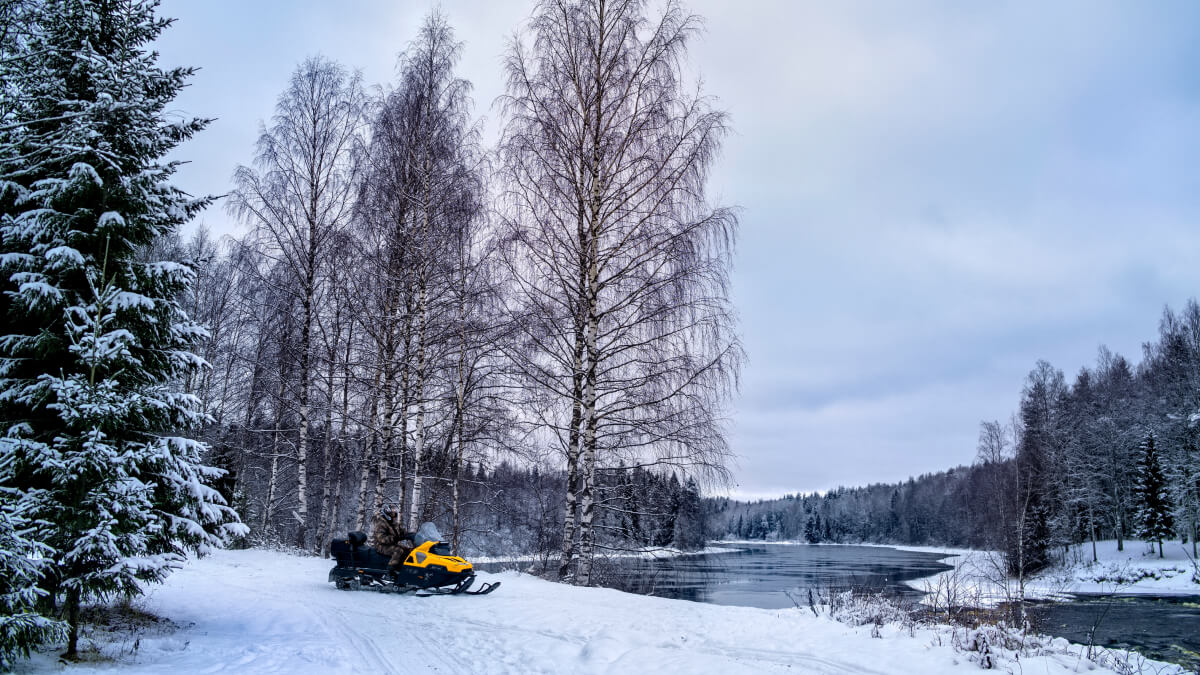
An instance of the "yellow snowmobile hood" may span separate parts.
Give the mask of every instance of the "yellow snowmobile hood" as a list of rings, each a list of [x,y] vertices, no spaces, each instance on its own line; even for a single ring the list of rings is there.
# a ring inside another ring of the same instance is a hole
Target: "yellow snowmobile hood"
[[[456,573],[466,572],[472,570],[472,564],[459,557],[435,554],[431,551],[432,547],[441,542],[433,541],[427,541],[414,548],[405,560],[403,565],[420,569],[424,569],[434,565],[444,568],[447,572]]]

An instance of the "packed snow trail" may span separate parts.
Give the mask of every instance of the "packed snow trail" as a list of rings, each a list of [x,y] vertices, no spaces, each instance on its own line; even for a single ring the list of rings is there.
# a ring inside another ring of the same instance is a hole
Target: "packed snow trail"
[[[872,639],[869,626],[853,627],[813,615],[806,609],[770,610],[714,605],[633,595],[607,589],[569,587],[514,573],[481,576],[481,581],[503,580],[502,589],[483,597],[446,596],[430,598],[337,590],[326,580],[330,561],[252,550],[222,551],[187,566],[137,602],[148,611],[174,621],[180,628],[166,635],[141,635],[135,646],[103,644],[100,650],[116,659],[70,667],[66,672],[177,673],[289,673],[627,673],[631,672],[879,674],[975,672],[979,667],[951,647],[946,634],[920,628],[915,634],[885,626],[882,639]],[[1026,672],[1068,673],[1087,666],[1072,656],[1021,659]],[[36,672],[62,670],[50,654],[41,654],[21,670]]]

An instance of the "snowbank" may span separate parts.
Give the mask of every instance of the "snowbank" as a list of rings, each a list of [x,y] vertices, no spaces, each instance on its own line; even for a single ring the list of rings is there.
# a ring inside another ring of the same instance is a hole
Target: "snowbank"
[[[250,673],[610,673],[653,672],[720,673],[949,673],[977,671],[979,653],[969,650],[982,636],[948,629],[892,625],[850,626],[802,609],[772,610],[712,605],[627,594],[608,589],[568,587],[513,572],[481,577],[504,585],[489,596],[424,598],[338,591],[326,581],[330,562],[260,550],[219,552],[182,569],[135,604],[176,624],[176,631],[153,630],[98,644],[101,660],[68,668],[69,672],[176,673],[231,671]],[[1114,672],[1081,660],[1078,650],[1061,639],[1046,643],[1041,654],[1006,662],[999,665],[1036,673]],[[26,673],[63,670],[48,653],[23,666]],[[1155,664],[1158,673],[1181,672],[1177,668]],[[86,637],[80,646],[86,650],[93,640]]]
[[[1093,562],[1091,544],[1087,543],[1069,548],[1066,567],[1055,568],[1028,580],[1025,591],[1027,597],[1042,599],[1062,597],[1076,593],[1167,595],[1200,595],[1200,575],[1191,558],[1189,549],[1178,542],[1164,543],[1163,558],[1144,541],[1126,540],[1123,551],[1118,551],[1115,539],[1096,543],[1097,562]],[[931,593],[927,601],[939,602],[938,593],[952,593],[965,604],[989,604],[1016,597],[1015,581],[1000,582],[1002,565],[1000,554],[964,549],[906,546],[893,546],[902,550],[944,553],[948,556],[941,561],[955,568],[934,576],[908,582],[911,587]]]

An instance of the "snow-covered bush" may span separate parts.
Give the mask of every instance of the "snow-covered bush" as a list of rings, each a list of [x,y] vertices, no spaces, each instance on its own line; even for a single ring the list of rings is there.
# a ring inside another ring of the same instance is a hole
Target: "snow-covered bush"
[[[1146,579],[1160,580],[1173,578],[1179,574],[1187,573],[1187,569],[1178,566],[1154,568],[1123,566],[1107,566],[1097,573],[1089,576],[1088,580],[1098,583],[1111,584],[1117,586],[1128,586]]]

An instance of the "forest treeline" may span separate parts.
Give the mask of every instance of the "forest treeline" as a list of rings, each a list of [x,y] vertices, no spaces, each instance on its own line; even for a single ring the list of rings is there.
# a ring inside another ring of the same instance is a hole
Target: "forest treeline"
[[[1165,308],[1156,339],[1144,343],[1141,361],[1135,364],[1102,346],[1094,366],[1081,368],[1072,381],[1046,361],[1039,361],[1025,379],[1016,411],[1007,422],[982,422],[975,464],[892,484],[882,484],[747,503],[726,499],[708,499],[705,504],[708,532],[717,537],[800,540],[814,542],[868,542],[965,546],[1005,552],[1011,573],[1028,573],[1047,565],[1067,546],[1115,538],[1122,549],[1128,537],[1158,542],[1159,552],[1165,539],[1190,543],[1195,558],[1200,514],[1200,305],[1191,299],[1179,312]]]
[[[341,531],[366,528],[380,509],[398,509],[407,529],[433,520],[456,548],[493,554],[542,553],[562,576],[586,585],[595,553],[648,545],[699,545],[701,536],[674,522],[703,482],[722,481],[728,454],[724,412],[742,356],[726,287],[736,219],[731,209],[707,204],[704,183],[727,127],[727,117],[682,77],[686,47],[700,23],[672,2],[653,18],[642,3],[545,0],[506,57],[499,146],[483,148],[466,81],[454,74],[461,47],[443,16],[432,13],[400,56],[395,80],[370,96],[353,70],[319,57],[301,63],[281,95],[248,164],[236,170],[227,210],[247,228],[245,236],[215,240],[203,231],[161,240],[156,255],[187,263],[198,275],[183,308],[209,330],[196,349],[208,365],[186,384],[212,418],[203,431],[214,465],[228,472],[218,486],[250,528],[249,542],[280,542],[319,552]]]

